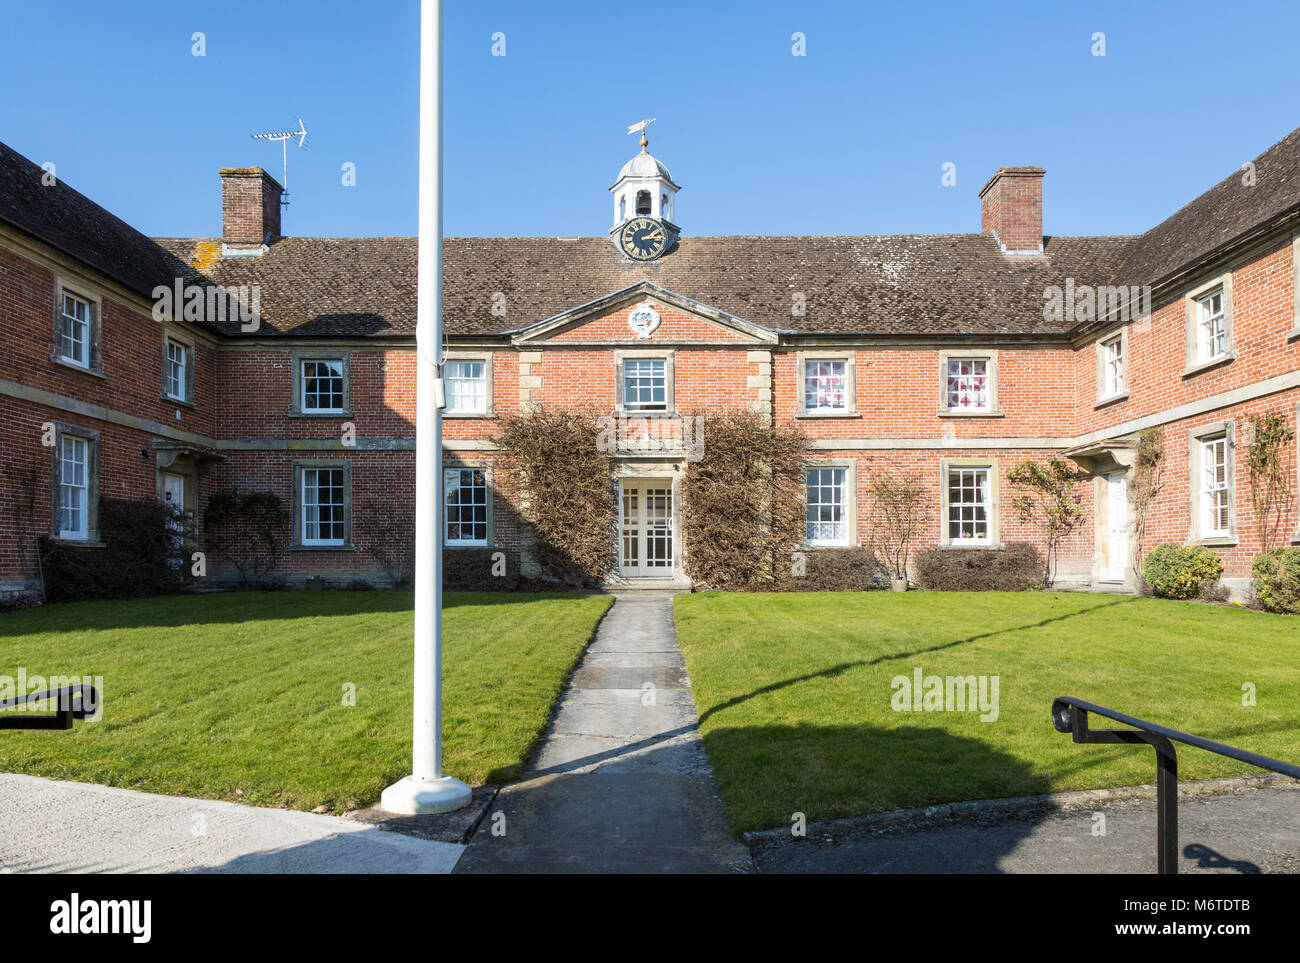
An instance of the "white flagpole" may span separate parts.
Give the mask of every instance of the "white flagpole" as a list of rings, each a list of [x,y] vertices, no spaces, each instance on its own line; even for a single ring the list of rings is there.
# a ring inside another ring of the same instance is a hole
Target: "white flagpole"
[[[390,812],[408,814],[450,812],[469,803],[471,796],[470,786],[441,772],[441,681],[442,603],[441,488],[442,474],[441,395],[438,366],[442,348],[441,285],[442,224],[441,83],[441,0],[421,0],[421,25],[417,327],[416,520],[415,543],[414,698],[412,774],[384,790],[380,805]]]

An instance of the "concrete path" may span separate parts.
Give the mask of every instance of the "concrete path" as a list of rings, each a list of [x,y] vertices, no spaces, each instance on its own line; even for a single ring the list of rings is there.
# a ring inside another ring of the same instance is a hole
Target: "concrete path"
[[[902,829],[829,841],[811,838],[758,849],[755,859],[763,873],[1154,873],[1156,869],[1156,820],[1154,799],[1099,804],[1095,807],[998,821],[954,824],[925,829]],[[1272,788],[1217,795],[1182,797],[1179,802],[1179,873],[1300,873],[1300,788]],[[1093,813],[1104,814],[1105,836],[1093,834],[1100,823]]]
[[[697,714],[672,621],[671,594],[620,595],[599,626],[596,637],[577,669],[525,780],[504,789],[486,815],[456,872],[620,872],[625,873],[752,872],[748,848],[729,833],[697,728]]]
[[[423,840],[324,815],[162,795],[20,775],[0,774],[0,873],[449,873],[465,848],[457,844]]]

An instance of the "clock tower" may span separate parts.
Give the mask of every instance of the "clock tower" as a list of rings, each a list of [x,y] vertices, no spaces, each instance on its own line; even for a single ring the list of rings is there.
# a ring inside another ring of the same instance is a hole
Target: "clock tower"
[[[617,249],[626,257],[636,261],[654,260],[669,251],[677,240],[679,229],[673,222],[675,195],[680,188],[673,182],[666,166],[647,152],[648,141],[642,126],[639,153],[624,165],[615,183],[610,189],[614,199],[614,224],[610,234]]]

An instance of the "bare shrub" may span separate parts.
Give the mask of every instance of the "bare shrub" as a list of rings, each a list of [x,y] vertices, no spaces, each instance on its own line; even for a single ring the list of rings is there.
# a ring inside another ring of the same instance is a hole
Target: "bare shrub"
[[[407,587],[412,583],[414,568],[414,534],[408,517],[395,512],[391,501],[371,497],[356,503],[353,510],[356,531],[364,534],[363,548],[366,553],[377,562],[394,587]]]
[[[1040,588],[1044,562],[1037,549],[1029,543],[1009,542],[1000,549],[984,548],[951,548],[935,547],[916,553],[915,564],[918,584],[922,589],[936,591],[1020,591]]]
[[[1164,439],[1162,427],[1151,427],[1139,433],[1132,478],[1129,488],[1132,506],[1134,528],[1133,547],[1134,556],[1133,563],[1139,585],[1145,585],[1143,543],[1149,517],[1163,486]]]
[[[687,463],[681,512],[683,535],[689,548],[685,562],[686,571],[701,587],[732,588],[793,579],[792,556],[803,545],[805,524],[804,471],[807,438],[799,429],[768,424],[754,412],[734,411],[705,416],[703,450],[700,460]]]
[[[882,469],[869,473],[868,488],[870,496],[869,541],[875,554],[890,570],[892,577],[900,579],[907,577],[907,565],[910,546],[924,525],[927,499],[924,482],[919,474],[914,472],[894,472]]]
[[[203,525],[206,544],[210,550],[230,563],[239,574],[241,585],[245,588],[271,584],[270,576],[278,564],[281,550],[289,535],[290,515],[279,496],[272,492],[232,488],[213,493],[203,513]]]
[[[500,467],[508,489],[517,495],[521,518],[530,525],[535,540],[533,555],[544,573],[554,579],[583,586],[595,584],[610,573],[614,564],[615,521],[611,455],[598,448],[598,415],[589,410],[573,409],[550,411],[540,408],[500,419],[494,441],[501,453]]]

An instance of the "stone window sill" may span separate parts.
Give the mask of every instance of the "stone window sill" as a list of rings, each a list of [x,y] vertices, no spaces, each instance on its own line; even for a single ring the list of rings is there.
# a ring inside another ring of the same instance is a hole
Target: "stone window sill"
[[[1094,405],[1094,409],[1099,409],[1129,399],[1130,395],[1128,391],[1124,391],[1113,395],[1098,399]]]
[[[197,405],[191,401],[174,397],[169,395],[164,392],[159,396],[163,401],[167,403],[188,408],[192,410],[197,410]]]
[[[350,552],[354,551],[354,547],[351,543],[339,545],[311,545],[297,544],[290,547],[290,551],[319,552],[339,551],[344,552]]]
[[[939,409],[937,413],[938,417],[945,418],[1000,418],[1005,417],[1005,413],[1001,409],[982,411],[960,411],[945,409]]]
[[[495,410],[490,410],[485,412],[458,412],[444,411],[442,417],[445,419],[458,419],[462,420],[485,419],[496,419]]]
[[[98,538],[88,539],[78,539],[62,538],[54,535],[50,540],[54,544],[61,546],[75,548],[101,548],[106,547],[106,543],[102,542]]]
[[[1188,542],[1189,545],[1205,547],[1234,547],[1238,545],[1238,539],[1234,536],[1219,536],[1208,538],[1194,538]]]
[[[1188,365],[1182,373],[1182,377],[1186,378],[1200,373],[1229,363],[1235,360],[1236,356],[1235,351],[1230,350],[1222,356],[1203,362],[1198,362]]]
[[[676,409],[662,410],[631,410],[620,408],[611,413],[613,417],[619,417],[631,419],[636,418],[658,419],[669,418],[674,418],[678,416]]]
[[[100,370],[90,368],[67,361],[54,355],[51,359],[52,363],[62,368],[101,379],[107,380],[107,376]]]
[[[354,413],[351,409],[337,412],[314,412],[292,411],[288,412],[286,416],[290,418],[309,419],[354,418]]]
[[[861,414],[856,410],[847,410],[845,411],[814,411],[810,412],[806,411],[797,412],[795,416],[798,419],[811,419],[860,418]]]

